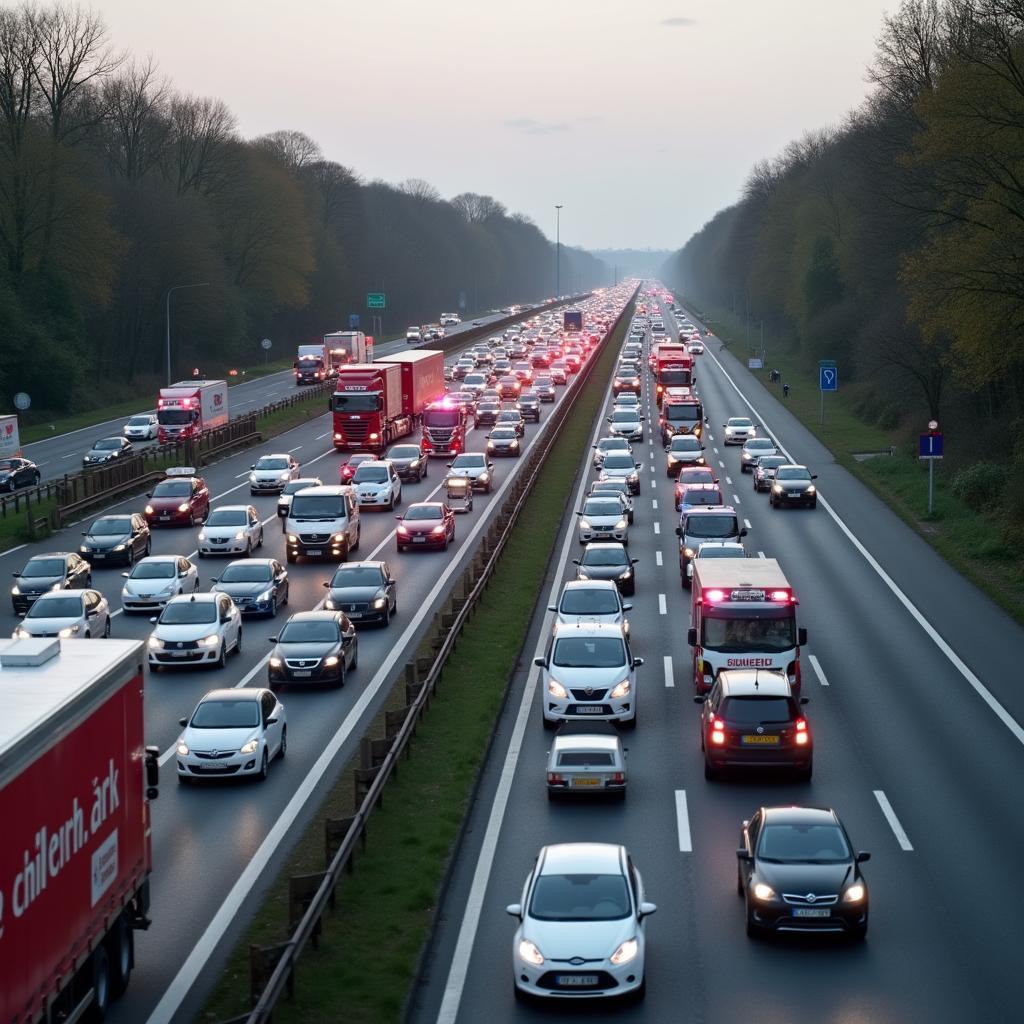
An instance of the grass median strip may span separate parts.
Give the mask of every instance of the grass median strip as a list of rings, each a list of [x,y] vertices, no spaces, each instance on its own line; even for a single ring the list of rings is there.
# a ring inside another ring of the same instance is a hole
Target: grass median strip
[[[371,1024],[399,1020],[421,947],[428,936],[440,884],[509,679],[514,672],[577,473],[627,319],[600,355],[590,386],[584,389],[548,458],[488,588],[446,666],[442,682],[397,777],[385,792],[384,805],[371,818],[366,852],[356,859],[355,877],[339,884],[336,910],[324,916],[319,951],[308,951],[298,966],[295,999],[282,1001],[274,1011],[275,1022]],[[348,816],[354,812],[352,765],[347,767],[294,850],[237,948],[201,1019],[218,1022],[247,1010],[249,994],[248,945],[281,942],[287,930],[288,877],[324,870],[323,818]],[[388,707],[400,707],[406,702],[402,683],[394,688]],[[383,736],[383,712],[367,734]]]

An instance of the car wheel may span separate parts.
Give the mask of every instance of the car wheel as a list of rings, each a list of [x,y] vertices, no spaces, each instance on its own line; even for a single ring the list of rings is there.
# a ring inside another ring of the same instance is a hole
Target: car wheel
[[[285,758],[287,750],[287,727],[286,725],[282,727],[281,741],[279,747],[278,756],[281,760]]]
[[[222,642],[218,659],[215,663],[215,667],[218,669],[224,669],[226,665],[226,643]]]
[[[116,999],[126,990],[133,965],[133,932],[123,913],[117,920],[106,939],[110,968],[110,977],[111,995]]]
[[[737,876],[736,887],[737,895],[741,897],[745,896],[745,889],[741,870],[737,865]]]
[[[260,526],[259,539],[257,544],[257,548],[258,547],[262,548],[264,541],[264,531],[262,525]]]
[[[704,776],[706,780],[715,780],[718,776],[718,770],[710,761],[706,756],[704,762]]]
[[[86,578],[85,586],[91,588],[93,584],[92,577],[91,573],[89,573]]]
[[[796,770],[795,775],[796,781],[805,783],[809,783],[811,781],[813,773],[813,761],[807,763],[807,765]]]
[[[247,540],[246,548],[244,553],[244,557],[249,558],[252,554],[252,545],[251,540]]]
[[[447,534],[443,543],[442,550],[443,551],[447,552],[449,548],[450,540]]]
[[[149,665],[149,669],[152,674],[156,674],[160,672],[161,667],[158,663],[150,662]]]
[[[628,994],[627,998],[629,1003],[636,1004],[644,1000],[646,993],[646,978],[643,977],[639,986],[632,992]]]
[[[202,549],[200,548],[201,549],[197,549],[197,557],[201,559],[205,558],[206,556]]]
[[[850,939],[854,942],[862,942],[866,939],[867,931],[867,923],[865,922],[864,924],[853,928],[850,933]]]
[[[129,547],[128,552],[126,558],[126,563],[129,568],[133,567],[135,562],[135,558],[134,547]]]
[[[144,553],[145,557],[149,557],[151,553],[151,538],[147,538],[146,546]]]
[[[817,501],[815,498],[813,501],[809,503],[809,507],[812,509],[816,509],[817,505]]]
[[[107,1014],[112,996],[111,987],[111,971],[109,954],[105,944],[100,944],[94,950],[91,959],[91,976],[93,995],[93,1000],[88,1008],[84,1019],[95,1024],[104,1020]]]
[[[552,721],[548,719],[544,716],[542,711],[541,717],[542,719],[542,725],[545,730],[551,731],[557,728],[558,723]]]
[[[490,481],[489,480],[485,488],[485,493],[490,494],[492,490],[492,485]]]
[[[234,653],[240,655],[242,652],[242,636],[243,632],[240,626],[238,633],[234,650]]]
[[[357,551],[359,548],[361,540],[361,526],[357,527],[355,543],[351,547],[351,551]]]
[[[110,638],[111,634],[111,621],[108,615],[106,622],[103,635],[103,638]]]
[[[382,622],[382,627],[387,628],[390,624],[391,617],[392,611],[390,605],[386,605],[385,610],[384,616]]]
[[[34,486],[38,487],[41,481],[41,474],[37,472],[34,476],[33,483],[29,486]]]
[[[260,768],[258,776],[259,781],[265,782],[269,773],[269,758],[266,748],[264,748],[262,755]]]
[[[620,721],[621,728],[624,730],[635,730],[638,719],[638,709],[635,709],[632,718]]]
[[[356,637],[353,641],[354,647],[354,654],[349,668],[352,672],[358,669],[358,640]]]
[[[746,917],[746,933],[749,939],[759,939],[763,937],[763,929],[754,922],[748,906]]]
[[[270,618],[275,618],[277,614],[278,610],[278,600],[276,594],[272,598],[269,614]]]

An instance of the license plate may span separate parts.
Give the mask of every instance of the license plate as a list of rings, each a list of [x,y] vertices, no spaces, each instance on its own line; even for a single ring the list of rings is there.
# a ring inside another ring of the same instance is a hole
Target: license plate
[[[790,493],[786,496],[791,499],[798,499],[803,497],[803,495],[796,493]]]
[[[172,657],[177,658],[184,658],[189,657],[192,652],[183,650],[184,651],[175,651],[170,652]]]
[[[322,549],[310,549],[305,552],[306,555],[311,556],[318,556],[322,555]]]
[[[93,557],[98,560],[104,559],[107,556],[103,553],[95,552],[97,553],[93,553]]]
[[[826,908],[820,908],[800,907],[793,909],[793,916],[804,918],[826,918],[830,917],[831,913],[830,909]]]
[[[426,538],[421,536],[413,537],[413,543],[425,543]]]
[[[578,974],[574,975],[560,975],[556,976],[556,982],[559,986],[566,987],[592,987],[598,985],[598,976],[595,974]]]
[[[172,516],[168,513],[162,513],[160,517],[163,520],[169,520]]]
[[[745,745],[778,745],[779,741],[779,736],[775,735],[744,735],[741,742]]]
[[[603,705],[577,705],[576,710],[577,714],[601,714],[603,711]]]
[[[207,773],[223,773],[227,771],[229,766],[213,765],[199,765],[200,770]]]
[[[600,781],[598,778],[584,777],[570,779],[572,787],[594,787],[600,785]]]
[[[293,671],[292,675],[297,678],[309,678],[312,674],[312,670],[301,670],[299,671]]]

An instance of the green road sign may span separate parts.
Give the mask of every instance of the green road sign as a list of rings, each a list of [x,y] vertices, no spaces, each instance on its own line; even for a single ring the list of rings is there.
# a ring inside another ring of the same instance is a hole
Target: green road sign
[[[385,293],[367,293],[367,309],[377,309],[382,310],[386,308],[386,298]]]

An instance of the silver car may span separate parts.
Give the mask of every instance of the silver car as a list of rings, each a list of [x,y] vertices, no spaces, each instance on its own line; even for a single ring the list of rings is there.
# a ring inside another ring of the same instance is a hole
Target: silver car
[[[691,434],[675,434],[664,450],[667,454],[666,465],[667,476],[671,478],[678,477],[681,469],[687,466],[696,466],[705,465],[704,447],[699,437]]]
[[[621,739],[614,727],[606,723],[588,722],[565,722],[559,730],[548,753],[546,779],[548,798],[554,799],[563,795],[613,795],[621,799],[625,797],[627,780],[626,763],[626,752]]]
[[[632,605],[623,602],[618,589],[612,580],[571,580],[564,583],[558,604],[550,606],[548,610],[557,613],[553,630],[560,624],[569,624],[583,622],[593,622],[614,625],[622,628],[625,635],[629,636],[630,624],[624,613],[632,609]]]
[[[249,478],[250,493],[254,495],[266,492],[279,494],[290,480],[298,478],[300,470],[300,464],[288,453],[277,453],[261,456],[251,467]]]
[[[613,494],[606,497],[598,496],[588,497],[585,501],[582,509],[577,512],[578,520],[578,538],[581,545],[592,541],[615,540],[628,545],[628,531],[629,525],[620,499]]]
[[[137,562],[131,570],[121,573],[125,580],[122,589],[122,608],[125,613],[159,610],[173,597],[180,594],[193,593],[199,590],[198,568],[187,557],[179,555],[151,555]]]
[[[591,496],[610,494],[616,494],[620,499],[628,522],[632,524],[634,520],[634,502],[628,484],[625,480],[599,480],[591,482],[589,494]]]
[[[745,442],[741,451],[741,472],[747,472],[752,471],[759,458],[777,455],[778,450],[773,440],[767,437],[755,437]]]
[[[757,428],[748,417],[731,417],[723,426],[724,435],[723,440],[726,445],[733,444],[742,444],[757,435]]]
[[[607,436],[602,438],[592,447],[594,451],[592,460],[594,468],[600,468],[605,458],[609,453],[614,452],[632,455],[632,448],[627,438]]]
[[[620,408],[615,410],[608,418],[609,431],[613,436],[624,437],[631,441],[643,441],[644,433],[643,423],[644,417],[637,409]]]
[[[92,589],[70,589],[45,593],[34,602],[12,635],[15,639],[31,637],[51,637],[87,639],[110,636],[110,617],[108,603],[100,591]]]

